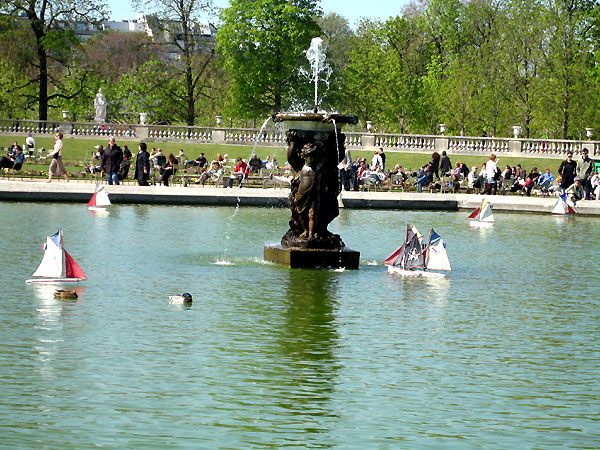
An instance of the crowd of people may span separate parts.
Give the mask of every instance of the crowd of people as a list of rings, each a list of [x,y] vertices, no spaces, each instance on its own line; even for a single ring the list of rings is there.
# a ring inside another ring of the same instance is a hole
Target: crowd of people
[[[528,174],[522,165],[498,167],[496,155],[492,154],[480,168],[473,166],[469,169],[465,163],[457,162],[453,165],[446,151],[432,153],[431,160],[415,171],[406,170],[398,163],[391,169],[386,167],[386,155],[383,148],[378,148],[370,159],[358,157],[354,161],[346,148],[343,160],[338,165],[340,190],[355,191],[388,184],[416,188],[419,193],[427,186],[438,190],[443,182],[456,192],[464,185],[482,194],[495,195],[500,187],[513,193],[522,193],[530,197],[535,187],[543,194],[556,193],[566,193],[574,204],[581,200],[600,200],[600,177],[586,148],[582,149],[580,158],[576,161],[570,151],[561,163],[556,177],[548,167],[542,173],[534,166]],[[210,162],[202,151],[196,159],[188,159],[181,148],[176,156],[172,153],[164,154],[160,148],[153,148],[148,152],[147,144],[141,142],[134,163],[134,178],[141,187],[157,181],[167,187],[178,167],[197,168],[196,184],[204,185],[210,181],[217,183],[223,179],[225,168],[229,163],[229,156],[219,154]],[[105,173],[109,185],[117,185],[128,177],[133,157],[127,145],[122,148],[117,144],[114,136],[110,136],[106,147],[97,144],[94,157],[98,161],[87,169],[93,173]],[[240,186],[249,175],[257,174],[262,170],[272,171],[280,168],[275,157],[267,156],[263,161],[254,152],[247,162],[241,157],[236,158],[227,183],[227,187]],[[51,182],[53,177],[62,175],[68,182],[68,175],[62,160],[62,133],[56,132],[54,148],[46,157],[52,159],[47,182]],[[25,160],[23,148],[15,141],[0,161],[0,169],[20,170]],[[25,144],[29,152],[33,152],[35,140],[28,134]]]
[[[340,190],[364,190],[372,186],[380,186],[385,182],[394,185],[409,187],[415,186],[419,193],[426,187],[440,189],[442,183],[447,183],[447,187],[457,192],[463,184],[481,194],[496,195],[499,189],[531,196],[533,189],[538,189],[541,194],[560,193],[567,193],[573,203],[582,200],[600,199],[600,177],[594,169],[594,161],[589,158],[588,149],[582,149],[580,160],[574,161],[572,152],[568,152],[566,160],[561,163],[556,177],[548,167],[542,173],[534,166],[528,174],[521,164],[514,166],[507,165],[502,169],[498,167],[496,154],[492,154],[480,168],[473,166],[469,169],[465,163],[457,162],[453,166],[449,157],[444,150],[441,154],[434,152],[431,156],[431,160],[415,171],[407,171],[398,163],[392,170],[385,167],[385,154],[382,148],[375,152],[369,164],[366,158],[361,158],[351,161],[348,151],[338,167],[340,171]]]
[[[23,152],[23,148],[15,141],[8,149],[6,155],[0,159],[0,169],[12,169],[17,171],[20,170],[25,160],[25,155]]]

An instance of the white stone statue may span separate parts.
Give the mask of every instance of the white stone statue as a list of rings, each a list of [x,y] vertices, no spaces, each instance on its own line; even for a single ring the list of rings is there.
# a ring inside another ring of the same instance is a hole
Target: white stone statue
[[[94,102],[95,112],[96,110],[94,121],[97,122],[105,122],[107,113],[107,102],[105,97],[102,92],[102,88],[100,88],[95,98]]]

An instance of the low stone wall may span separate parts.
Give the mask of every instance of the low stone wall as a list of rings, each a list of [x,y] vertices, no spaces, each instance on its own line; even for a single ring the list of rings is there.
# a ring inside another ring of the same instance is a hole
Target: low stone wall
[[[120,186],[106,186],[113,204],[202,205],[279,207],[287,208],[289,189],[273,189],[178,187],[118,185]],[[482,196],[474,194],[383,192],[350,192],[344,191],[340,199],[341,205],[346,208],[367,209],[440,210],[448,211],[472,210],[480,205]],[[95,187],[93,183],[54,182],[50,183],[0,180],[0,201],[23,201],[70,202],[81,203],[83,207],[90,199]],[[556,202],[556,197],[497,196],[486,196],[494,206],[494,210],[521,213],[550,213]],[[577,210],[580,215],[600,216],[600,201],[578,202]]]

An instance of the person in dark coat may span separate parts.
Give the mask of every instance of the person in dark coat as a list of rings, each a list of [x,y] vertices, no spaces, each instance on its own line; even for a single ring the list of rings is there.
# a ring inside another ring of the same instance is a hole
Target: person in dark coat
[[[452,168],[452,164],[450,159],[447,155],[446,151],[442,151],[442,155],[441,157],[439,169],[442,175],[443,176],[447,175],[451,172]]]
[[[567,159],[562,162],[559,167],[558,171],[561,177],[560,185],[563,193],[571,186],[573,185],[576,172],[577,163],[573,159],[573,153],[568,151],[567,155]]]
[[[435,152],[432,155],[432,159],[430,163],[430,171],[433,177],[434,174],[437,180],[438,178],[439,180],[439,172],[440,160],[441,158],[439,153]]]
[[[121,163],[123,159],[123,153],[120,147],[116,145],[115,138],[111,136],[109,139],[109,145],[105,149],[102,156],[101,167],[106,174],[108,183],[110,185],[114,184],[119,185],[119,181],[118,174]]]
[[[149,186],[148,180],[150,171],[150,156],[147,150],[147,144],[143,142],[139,144],[139,152],[136,157],[134,178],[137,179],[139,186]]]
[[[130,168],[131,161],[130,156],[129,156],[124,152],[122,161],[119,168],[118,177],[119,181],[121,181],[125,180],[128,176]]]
[[[169,186],[169,178],[175,174],[176,170],[175,166],[177,165],[177,161],[173,153],[169,153],[166,164],[164,166],[164,170],[161,176],[161,181],[164,186]]]

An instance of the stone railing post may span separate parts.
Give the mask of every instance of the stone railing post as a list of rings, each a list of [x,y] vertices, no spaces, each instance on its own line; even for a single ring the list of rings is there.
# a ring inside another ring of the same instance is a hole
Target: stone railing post
[[[443,151],[448,151],[449,149],[449,143],[450,139],[448,137],[442,136],[436,136],[435,138],[435,142],[434,147],[436,152],[440,153]]]
[[[65,138],[69,138],[73,137],[73,131],[74,127],[73,123],[69,122],[59,122],[58,125],[60,130],[63,134]]]
[[[225,130],[221,128],[213,128],[212,131],[212,139],[215,144],[225,144]]]
[[[511,153],[516,153],[518,154],[522,153],[522,143],[523,141],[519,139],[511,139],[509,142],[509,146],[508,151]]]
[[[367,150],[374,149],[375,147],[375,135],[371,133],[361,134],[361,144],[363,148],[363,149]]]
[[[143,141],[147,140],[149,136],[149,127],[146,125],[137,125],[135,128],[135,137]]]

